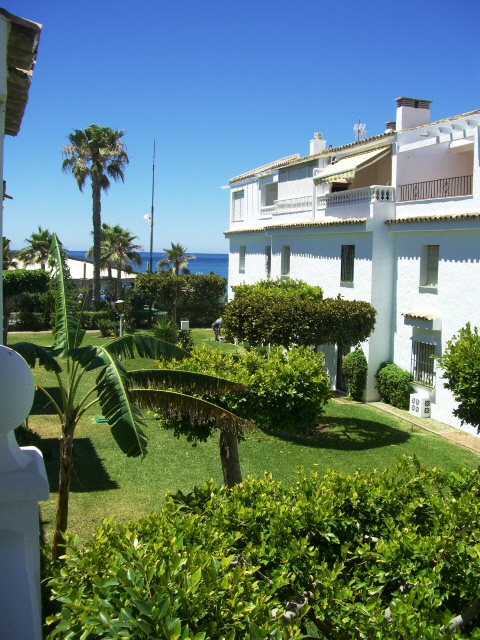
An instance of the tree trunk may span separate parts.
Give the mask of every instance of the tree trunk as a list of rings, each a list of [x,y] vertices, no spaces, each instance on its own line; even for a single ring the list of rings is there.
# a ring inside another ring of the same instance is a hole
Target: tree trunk
[[[220,455],[225,486],[232,487],[236,484],[242,482],[242,478],[241,471],[237,435],[225,430],[220,430],[219,442],[220,450]]]
[[[98,310],[100,306],[100,272],[101,250],[101,187],[96,178],[92,175],[92,210],[93,232],[93,309]]]
[[[67,529],[71,475],[73,464],[72,453],[73,455],[73,435],[63,436],[60,442],[60,458],[59,481],[55,526],[52,549],[52,559],[57,559],[64,555],[66,550],[64,535]]]
[[[117,300],[122,298],[122,266],[120,262],[118,262],[117,265],[117,281],[116,286]]]

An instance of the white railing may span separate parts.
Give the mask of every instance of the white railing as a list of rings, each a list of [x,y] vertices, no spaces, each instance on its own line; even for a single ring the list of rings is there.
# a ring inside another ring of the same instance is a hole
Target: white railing
[[[274,206],[274,214],[285,214],[299,211],[312,210],[312,205],[313,203],[312,196],[304,196],[295,198],[280,200],[276,200]]]
[[[274,205],[268,205],[270,206],[265,206],[260,208],[260,216],[263,217],[271,217],[276,211],[276,206]]]
[[[323,208],[336,205],[345,205],[354,204],[360,202],[394,202],[395,190],[392,186],[379,186],[375,185],[367,187],[331,193],[319,196],[317,196],[317,208]]]

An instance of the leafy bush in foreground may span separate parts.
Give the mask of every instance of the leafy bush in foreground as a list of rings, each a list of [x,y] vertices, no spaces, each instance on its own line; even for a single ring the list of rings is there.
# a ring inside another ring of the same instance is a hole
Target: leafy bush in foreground
[[[442,637],[440,629],[477,600],[480,575],[480,473],[471,470],[445,474],[436,469],[422,470],[415,460],[402,459],[395,470],[345,476],[331,471],[322,479],[301,474],[295,487],[286,488],[269,477],[248,480],[230,490],[214,487],[211,482],[187,495],[180,493],[169,497],[162,512],[122,525],[106,520],[83,551],[72,545],[63,567],[56,567],[48,584],[58,609],[49,618],[50,638],[156,638],[235,639],[297,638],[320,631],[328,639],[433,639]],[[454,638],[480,638],[480,628],[473,622],[454,632]]]
[[[377,387],[382,401],[404,410],[409,408],[410,395],[413,391],[411,385],[412,377],[409,372],[401,368],[396,364],[386,362],[381,365],[376,375],[377,383]]]

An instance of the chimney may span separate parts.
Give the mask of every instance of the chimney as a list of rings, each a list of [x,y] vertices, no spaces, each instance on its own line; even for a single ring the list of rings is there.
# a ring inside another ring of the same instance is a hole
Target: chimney
[[[310,155],[312,155],[323,152],[326,147],[326,141],[322,137],[322,133],[315,131],[313,140],[310,141]]]
[[[431,101],[404,97],[396,98],[397,105],[396,126],[397,131],[424,125],[430,123],[430,107]]]
[[[385,133],[390,132],[395,132],[396,128],[396,122],[394,121],[390,121],[385,123],[386,129]]]

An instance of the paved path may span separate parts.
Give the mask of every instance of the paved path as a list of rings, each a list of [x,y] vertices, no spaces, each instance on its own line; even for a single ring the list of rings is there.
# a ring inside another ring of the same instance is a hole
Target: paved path
[[[393,415],[411,424],[436,434],[458,444],[476,452],[480,453],[480,436],[474,436],[459,429],[429,418],[419,418],[409,413],[408,411],[399,409],[383,402],[369,402],[368,405],[376,410]],[[333,399],[339,402],[353,402],[344,397],[338,397]]]

